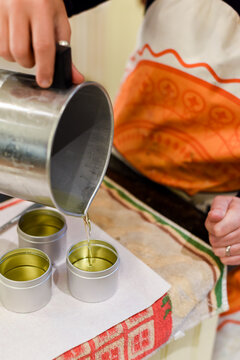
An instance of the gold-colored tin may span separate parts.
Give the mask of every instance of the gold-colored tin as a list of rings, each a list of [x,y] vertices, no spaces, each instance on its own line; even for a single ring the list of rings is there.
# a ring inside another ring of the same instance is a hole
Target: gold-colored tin
[[[6,254],[1,258],[0,265],[0,274],[6,278],[10,280],[17,281],[29,281],[38,278],[44,274],[48,269],[50,265],[49,258],[43,253],[37,250],[33,249],[17,249]]]
[[[51,298],[52,268],[50,259],[45,253],[40,250],[32,248],[20,248],[8,252],[0,258],[0,297],[3,304],[8,310],[16,312],[22,312],[22,313],[35,311],[46,305]]]
[[[68,284],[71,294],[78,299],[87,302],[98,302],[106,300],[114,294],[117,288],[118,281],[119,257],[117,250],[109,243],[101,240],[92,240],[88,241],[81,241],[70,248],[67,254],[67,262]]]
[[[50,258],[53,264],[54,264],[60,260],[65,256],[66,252],[66,235],[67,227],[65,219],[63,215],[57,210],[46,207],[43,207],[31,210],[23,214],[19,220],[17,229],[19,241],[19,247],[32,247],[41,250],[47,254]]]
[[[90,240],[88,241],[82,241],[79,247],[79,243],[73,246],[69,255],[69,260],[72,265],[81,270],[94,272],[106,270],[115,264],[118,258],[118,256],[115,248],[108,243],[106,247],[106,242],[98,240]]]
[[[47,237],[57,233],[64,228],[65,222],[62,216],[56,211],[45,208],[41,208],[39,209],[35,209],[31,211],[27,212],[20,218],[19,223],[19,229],[23,232],[31,236],[38,237]]]

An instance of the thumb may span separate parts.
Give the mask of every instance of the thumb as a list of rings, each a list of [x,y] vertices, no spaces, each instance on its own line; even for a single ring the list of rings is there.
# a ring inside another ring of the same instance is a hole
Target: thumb
[[[84,80],[84,76],[78,71],[74,65],[73,63],[72,65],[72,80],[73,84],[79,84],[83,82]]]
[[[212,203],[211,208],[208,214],[208,219],[212,222],[217,222],[223,219],[227,212],[230,202],[231,204],[232,198],[231,196],[216,196]]]

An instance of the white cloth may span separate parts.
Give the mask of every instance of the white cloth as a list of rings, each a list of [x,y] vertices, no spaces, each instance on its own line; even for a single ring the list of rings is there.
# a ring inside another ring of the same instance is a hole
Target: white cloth
[[[170,285],[157,274],[125,248],[99,228],[93,224],[92,233],[93,238],[107,241],[117,248],[120,256],[119,286],[117,291],[113,297],[102,303],[86,303],[79,301],[71,296],[67,288],[65,258],[53,269],[53,293],[50,302],[42,309],[34,313],[18,314],[8,311],[0,303],[0,360],[49,360],[78,345],[92,338],[120,322],[150,306],[170,289]],[[85,238],[85,233],[83,221],[77,218],[67,217],[68,232],[67,230],[67,248]],[[17,247],[17,235],[16,226],[0,235],[0,255]],[[0,211],[0,224],[4,223],[28,206],[30,202],[23,202]]]
[[[152,5],[148,9],[139,33],[136,49],[142,49],[146,44],[150,45],[151,51],[147,48],[131,57],[127,63],[125,77],[129,75],[138,64],[140,60],[151,60],[183,71],[220,87],[238,97],[240,97],[240,69],[239,65],[240,57],[239,47],[240,37],[240,26],[238,13],[230,6],[224,2],[219,0],[155,0]]]

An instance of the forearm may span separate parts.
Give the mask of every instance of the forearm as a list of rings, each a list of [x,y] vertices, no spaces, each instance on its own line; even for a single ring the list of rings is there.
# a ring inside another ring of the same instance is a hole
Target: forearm
[[[109,0],[69,0],[64,0],[65,6],[69,17],[73,15],[77,14],[83,11],[87,10],[96,6]]]

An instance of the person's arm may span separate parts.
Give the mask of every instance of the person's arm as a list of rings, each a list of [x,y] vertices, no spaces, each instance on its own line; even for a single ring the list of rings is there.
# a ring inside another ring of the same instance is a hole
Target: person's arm
[[[84,0],[86,1],[80,0],[64,0],[64,1],[68,16],[70,17],[71,16],[79,13],[94,7],[98,5],[107,1],[109,0]]]
[[[240,198],[231,196],[224,196],[217,196],[213,202],[205,223],[206,228],[209,234],[209,240],[212,246],[214,253],[219,257],[223,264],[230,265],[240,265]]]

